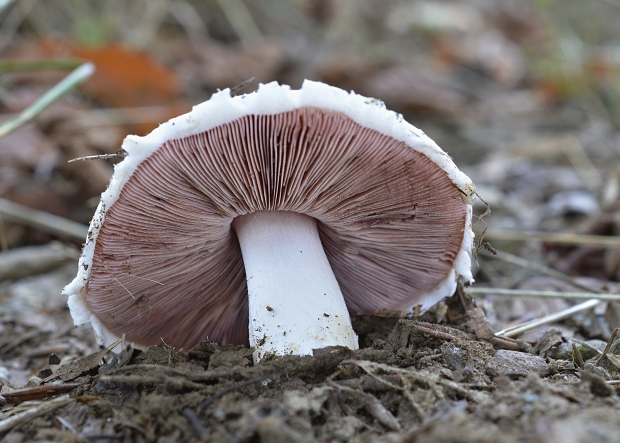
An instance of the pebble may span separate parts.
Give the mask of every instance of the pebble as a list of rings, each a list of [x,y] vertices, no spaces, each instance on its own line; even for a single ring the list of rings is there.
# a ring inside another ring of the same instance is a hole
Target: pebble
[[[42,383],[42,379],[36,376],[34,376],[29,379],[26,385],[26,387],[33,387],[40,386]]]
[[[536,373],[544,378],[549,372],[549,367],[543,358],[538,356],[517,351],[503,350],[498,350],[495,357],[487,362],[487,374],[493,376],[524,377],[531,373]]]

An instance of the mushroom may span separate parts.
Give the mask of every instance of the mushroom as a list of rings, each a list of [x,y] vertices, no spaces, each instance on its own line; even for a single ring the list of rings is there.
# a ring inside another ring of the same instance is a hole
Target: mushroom
[[[255,348],[255,361],[267,354],[311,354],[313,349],[335,345],[358,348],[349,316],[387,309],[428,308],[455,291],[457,277],[471,282],[471,206],[475,189],[471,181],[431,139],[376,100],[307,80],[299,91],[277,83],[261,84],[257,92],[232,98],[229,89],[214,94],[210,100],[194,107],[191,112],[166,122],[145,137],[127,136],[122,147],[128,156],[118,165],[93,218],[74,281],[63,289],[76,325],[91,322],[99,342],[108,345],[121,336],[141,347],[163,342],[172,346],[188,348],[206,338],[226,344],[249,344]]]

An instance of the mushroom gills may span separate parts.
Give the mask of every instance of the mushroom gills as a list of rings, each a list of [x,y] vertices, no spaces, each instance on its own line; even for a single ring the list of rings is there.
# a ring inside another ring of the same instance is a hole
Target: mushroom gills
[[[317,221],[313,218],[299,213],[283,211],[259,211],[235,218],[233,226],[239,240],[245,268],[248,291],[249,313],[249,334],[250,346],[255,347],[254,358],[256,363],[267,354],[283,355],[288,354],[311,355],[312,350],[329,346],[343,346],[353,349],[358,349],[358,339],[352,328],[349,314],[341,291],[322,246],[318,232]]]

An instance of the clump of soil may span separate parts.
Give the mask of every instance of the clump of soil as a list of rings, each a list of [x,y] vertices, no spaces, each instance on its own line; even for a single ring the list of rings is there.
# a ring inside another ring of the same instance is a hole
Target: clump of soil
[[[356,351],[335,347],[317,350],[313,356],[273,357],[253,366],[250,349],[240,346],[220,346],[207,340],[187,353],[164,346],[154,346],[142,351],[128,349],[122,354],[94,367],[83,362],[102,359],[106,350],[77,362],[45,379],[42,384],[58,383],[64,373],[75,374],[70,381],[77,385],[64,405],[9,430],[2,441],[14,443],[29,441],[116,441],[161,442],[194,441],[221,442],[462,442],[578,441],[615,441],[620,432],[620,403],[614,387],[605,382],[609,374],[578,368],[570,360],[556,360],[520,350],[496,349],[498,345],[477,338],[469,327],[457,328],[408,319],[370,317],[355,320],[362,348]],[[550,333],[543,342],[559,344],[556,333]],[[551,346],[544,346],[536,351],[551,353]]]

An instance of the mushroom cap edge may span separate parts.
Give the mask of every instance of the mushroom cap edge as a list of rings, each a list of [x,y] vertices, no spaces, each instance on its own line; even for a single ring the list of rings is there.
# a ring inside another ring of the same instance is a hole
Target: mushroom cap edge
[[[382,102],[318,82],[305,80],[300,90],[292,90],[286,85],[280,85],[276,82],[261,84],[256,92],[239,96],[232,97],[229,89],[217,92],[208,100],[193,107],[192,111],[170,120],[144,136],[128,135],[123,142],[122,148],[128,155],[122,162],[114,166],[114,173],[107,189],[102,194],[101,199],[91,223],[79,262],[77,277],[63,289],[62,293],[68,296],[68,303],[75,325],[91,323],[98,342],[108,344],[119,338],[110,332],[90,310],[86,301],[86,292],[97,236],[104,222],[107,210],[117,199],[123,187],[141,162],[150,156],[167,140],[187,137],[213,128],[250,114],[270,115],[305,107],[313,107],[343,113],[357,123],[400,141],[423,154],[445,171],[452,183],[460,190],[467,205],[467,214],[462,243],[449,275],[427,294],[422,310],[427,309],[454,292],[459,276],[469,282],[474,282],[471,270],[471,255],[474,237],[472,229],[472,206],[475,199],[475,186],[469,178],[456,167],[449,155],[419,129],[405,121],[401,115],[386,109]]]

